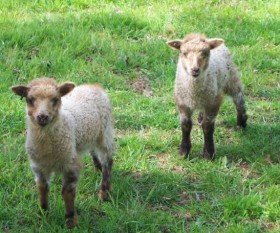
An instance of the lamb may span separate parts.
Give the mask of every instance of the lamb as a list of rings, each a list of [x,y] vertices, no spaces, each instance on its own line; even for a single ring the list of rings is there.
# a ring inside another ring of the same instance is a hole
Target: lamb
[[[99,85],[82,85],[75,87],[75,84],[68,82],[58,85],[54,79],[46,78],[32,80],[27,86],[21,85],[10,87],[15,94],[26,98],[27,128],[27,132],[26,149],[29,156],[31,167],[34,173],[38,189],[40,205],[43,210],[48,210],[48,194],[51,174],[54,172],[63,175],[62,190],[62,194],[65,204],[65,221],[68,228],[71,228],[77,225],[77,214],[75,208],[75,201],[76,187],[79,177],[81,166],[80,159],[80,155],[87,151],[89,151],[93,159],[94,164],[102,173],[101,187],[98,194],[102,200],[106,200],[111,189],[111,170],[113,161],[112,156],[114,152],[114,144],[112,124],[111,108],[109,100],[104,90]]]
[[[189,34],[183,39],[172,40],[166,43],[172,48],[180,51],[177,67],[175,86],[175,101],[180,114],[182,137],[179,151],[180,155],[185,156],[189,154],[191,149],[191,142],[190,135],[192,127],[192,115],[195,110],[199,110],[198,121],[202,126],[204,137],[204,142],[203,157],[206,159],[213,159],[215,151],[213,133],[214,135],[215,120],[222,102],[224,94],[229,95],[232,99],[237,111],[237,123],[238,127],[246,128],[247,119],[245,103],[243,92],[243,86],[228,49],[224,44],[223,39],[215,38],[207,38],[203,35],[199,34]]]

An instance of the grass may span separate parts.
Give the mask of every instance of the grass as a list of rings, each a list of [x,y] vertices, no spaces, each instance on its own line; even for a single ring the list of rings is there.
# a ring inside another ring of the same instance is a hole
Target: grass
[[[100,175],[94,171],[89,155],[84,157],[84,166],[79,185],[77,197],[77,206],[79,214],[79,226],[72,232],[245,232],[280,232],[280,144],[280,56],[280,6],[277,0],[222,1],[218,0],[206,1],[165,0],[161,1],[98,1],[94,0],[32,1],[13,0],[0,2],[0,103],[0,169],[0,232],[68,232],[64,225],[64,206],[60,193],[61,177],[54,177],[50,194],[50,214],[40,219],[38,212],[38,205],[36,189],[24,146],[25,141],[24,102],[12,94],[8,87],[21,83],[25,83],[39,76],[52,76],[61,82],[71,80],[78,84],[89,82],[98,82],[108,91],[112,102],[115,124],[115,133],[118,147],[115,159],[113,175],[113,190],[110,202],[100,203],[96,196]],[[217,151],[215,160],[210,162],[202,159],[202,130],[195,124],[192,132],[193,150],[187,159],[180,158],[177,153],[180,137],[180,129],[173,96],[173,89],[177,58],[177,53],[169,49],[165,44],[168,39],[180,38],[189,32],[201,32],[211,37],[222,37],[232,52],[243,79],[249,117],[248,128],[244,131],[235,130],[235,112],[230,100],[226,99],[217,119],[215,138]],[[144,95],[135,91],[135,80],[148,81],[151,95]]]

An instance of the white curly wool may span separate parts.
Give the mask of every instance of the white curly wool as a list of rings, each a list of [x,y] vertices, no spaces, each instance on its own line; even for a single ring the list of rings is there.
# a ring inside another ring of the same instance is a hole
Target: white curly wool
[[[175,86],[175,99],[180,115],[182,134],[182,139],[179,151],[181,155],[187,155],[191,149],[190,133],[192,128],[192,115],[195,109],[200,111],[198,119],[199,123],[201,123],[204,135],[204,146],[203,153],[205,159],[212,159],[215,151],[214,146],[214,141],[213,137],[215,120],[225,94],[231,96],[236,107],[237,113],[237,125],[245,128],[247,119],[244,97],[243,96],[243,87],[229,51],[225,45],[223,40],[217,38],[209,39],[202,35],[198,34],[190,34],[181,40],[173,40],[168,42],[169,46],[180,51],[177,67]]]
[[[98,195],[102,200],[106,200],[111,189],[111,170],[113,162],[112,156],[114,151],[113,129],[111,115],[111,108],[108,96],[100,86],[96,85],[82,85],[77,87],[72,83],[68,82],[60,85],[53,79],[44,78],[34,80],[26,86],[20,85],[11,88],[14,93],[22,97],[26,97],[27,134],[26,147],[32,169],[34,173],[38,189],[40,203],[42,210],[47,210],[49,206],[48,202],[49,183],[52,172],[63,174],[62,190],[62,194],[65,204],[65,220],[68,228],[72,228],[77,225],[77,215],[75,207],[75,202],[76,186],[79,179],[80,169],[80,156],[86,151],[90,152],[95,165],[102,173],[101,187]]]
[[[27,116],[28,125],[26,146],[31,162],[33,168],[42,170],[47,173],[54,172],[62,172],[66,170],[74,164],[79,162],[78,158],[82,153],[95,150],[101,163],[107,161],[107,156],[111,156],[114,149],[114,145],[112,132],[111,107],[107,95],[99,86],[89,85],[83,85],[74,88],[70,93],[61,98],[61,107],[56,120],[51,124],[44,127],[38,126]],[[103,147],[108,150],[104,153]]]
[[[213,105],[215,101],[217,96],[221,96],[225,94],[240,93],[243,89],[237,72],[234,65],[229,51],[226,46],[223,44],[218,47],[214,49],[210,50],[209,63],[207,69],[202,73],[200,77],[194,78],[189,74],[183,66],[182,58],[180,56],[177,65],[177,70],[175,84],[175,94],[178,104],[183,104],[187,106],[192,110],[198,109],[199,110],[203,110],[207,107]]]

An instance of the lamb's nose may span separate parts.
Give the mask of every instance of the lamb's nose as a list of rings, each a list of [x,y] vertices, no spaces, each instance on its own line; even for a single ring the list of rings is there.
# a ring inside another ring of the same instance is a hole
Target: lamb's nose
[[[39,125],[44,126],[47,124],[48,124],[49,120],[49,116],[45,114],[41,114],[37,116],[37,121]]]
[[[200,69],[195,67],[196,68],[192,68],[191,70],[191,74],[194,78],[195,77],[199,76]]]

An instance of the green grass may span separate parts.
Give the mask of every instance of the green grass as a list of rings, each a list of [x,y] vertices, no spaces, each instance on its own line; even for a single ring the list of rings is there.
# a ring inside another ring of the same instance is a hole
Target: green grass
[[[68,232],[64,225],[64,204],[60,195],[61,177],[53,177],[50,195],[50,214],[43,218],[39,217],[36,189],[25,149],[25,119],[24,102],[12,94],[8,87],[21,83],[25,84],[34,78],[42,76],[52,76],[61,82],[70,80],[76,83],[98,82],[108,91],[113,107],[117,148],[113,172],[113,191],[109,202],[103,203],[97,200],[96,192],[99,186],[100,176],[94,169],[89,156],[84,156],[84,165],[77,193],[77,207],[79,214],[79,226],[72,232],[216,232],[233,233],[280,232],[280,226],[280,75],[280,4],[275,0],[224,1],[220,0],[206,1],[202,0],[192,1],[181,0],[145,1],[141,0],[129,1],[66,0],[60,1],[51,0],[37,1],[6,0],[0,2],[0,123],[0,232]],[[243,80],[249,117],[248,128],[244,131],[235,130],[235,110],[230,100],[226,99],[217,119],[215,137],[217,151],[215,160],[210,162],[202,159],[203,136],[200,127],[195,123],[192,133],[193,150],[187,159],[180,158],[177,153],[180,137],[179,121],[173,97],[173,88],[178,54],[166,46],[166,40],[183,37],[188,32],[201,32],[210,37],[222,37],[231,50]],[[147,96],[136,93],[130,84],[141,78],[148,79],[153,96]]]

